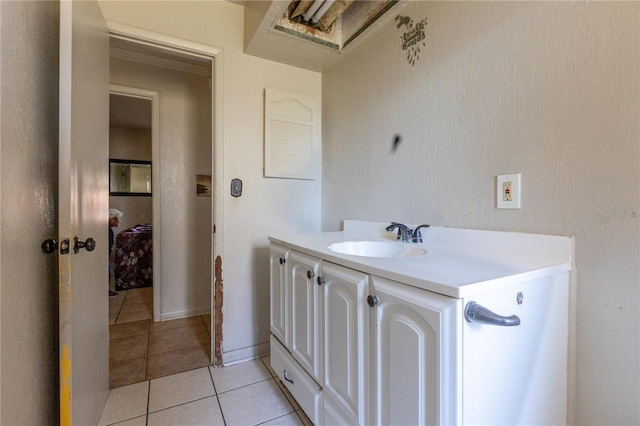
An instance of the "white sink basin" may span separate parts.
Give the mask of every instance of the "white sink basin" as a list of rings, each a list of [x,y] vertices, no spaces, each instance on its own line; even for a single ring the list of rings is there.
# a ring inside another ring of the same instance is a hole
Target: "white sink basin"
[[[332,251],[343,254],[367,257],[377,257],[381,258],[419,256],[427,253],[427,250],[407,243],[403,243],[392,241],[345,241],[330,244],[328,248]]]

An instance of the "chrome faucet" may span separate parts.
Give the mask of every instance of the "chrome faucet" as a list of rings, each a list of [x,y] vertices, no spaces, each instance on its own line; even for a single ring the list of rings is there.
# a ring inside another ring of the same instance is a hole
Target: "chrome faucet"
[[[393,222],[385,228],[387,232],[391,232],[397,228],[397,236],[396,240],[407,243],[422,243],[422,237],[420,232],[420,228],[427,228],[431,225],[425,224],[420,225],[414,230],[403,224],[395,222]]]
[[[396,240],[403,242],[411,242],[413,230],[405,225],[397,222],[393,222],[385,228],[387,232],[391,232],[396,229],[398,230]]]

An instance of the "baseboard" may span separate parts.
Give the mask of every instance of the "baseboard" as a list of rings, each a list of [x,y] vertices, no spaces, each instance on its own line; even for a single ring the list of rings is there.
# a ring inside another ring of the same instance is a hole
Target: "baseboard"
[[[255,359],[269,354],[269,342],[268,342],[244,348],[234,350],[230,351],[223,351],[222,358],[223,366],[227,366]]]
[[[204,307],[184,310],[171,312],[161,313],[160,316],[160,321],[164,321],[184,318],[201,315],[210,314],[210,306]]]

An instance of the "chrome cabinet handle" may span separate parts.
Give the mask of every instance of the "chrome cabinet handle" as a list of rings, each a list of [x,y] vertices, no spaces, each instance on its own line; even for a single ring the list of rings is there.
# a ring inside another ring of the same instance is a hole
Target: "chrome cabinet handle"
[[[315,272],[313,271],[308,270],[307,273],[307,278],[310,279],[314,277],[315,277]]]
[[[520,319],[517,315],[505,316],[499,315],[480,305],[473,301],[467,303],[464,312],[464,316],[467,321],[481,324],[501,326],[516,326],[520,325]]]
[[[288,377],[288,373],[285,369],[284,372],[284,379],[292,384],[294,384],[294,381],[292,380]]]

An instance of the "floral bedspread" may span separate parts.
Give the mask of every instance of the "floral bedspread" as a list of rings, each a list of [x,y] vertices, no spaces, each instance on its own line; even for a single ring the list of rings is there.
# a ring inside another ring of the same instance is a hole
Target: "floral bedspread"
[[[151,224],[140,224],[128,229],[123,230],[116,235],[114,249],[115,253],[114,260],[114,274],[116,291],[120,291],[135,288],[152,286],[153,282],[152,263],[152,228]]]

